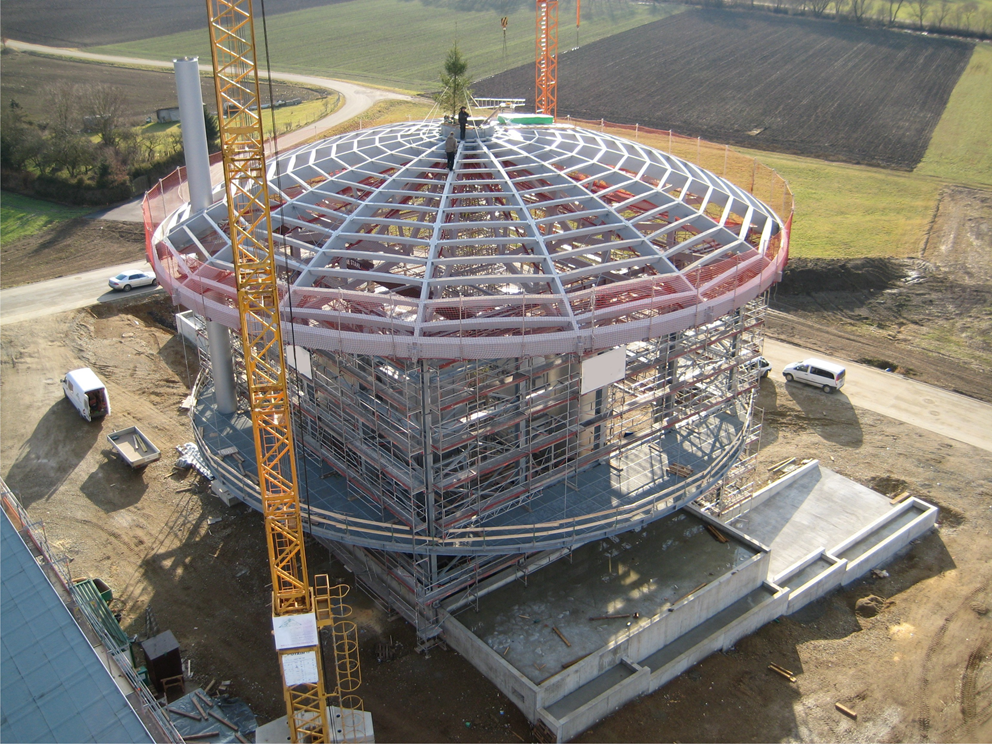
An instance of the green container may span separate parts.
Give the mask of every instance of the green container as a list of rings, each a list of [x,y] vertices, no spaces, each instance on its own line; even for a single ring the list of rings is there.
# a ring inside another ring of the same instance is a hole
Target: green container
[[[498,114],[498,122],[502,124],[519,125],[549,125],[554,123],[554,117],[546,114],[533,114],[525,113],[515,114],[510,113],[506,114]]]

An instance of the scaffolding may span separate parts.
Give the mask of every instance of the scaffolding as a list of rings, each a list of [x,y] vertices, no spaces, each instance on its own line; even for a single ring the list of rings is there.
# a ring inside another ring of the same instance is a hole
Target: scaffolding
[[[637,528],[693,501],[714,514],[746,506],[761,425],[754,404],[768,287],[778,280],[787,255],[789,225],[746,191],[687,162],[620,138],[567,126],[483,128],[461,150],[453,176],[443,167],[443,127],[425,121],[342,135],[281,156],[269,173],[284,290],[280,296],[306,528],[354,572],[359,582],[414,624],[423,642],[437,634],[446,612],[478,597],[500,582],[520,578],[589,541]],[[149,233],[149,251],[157,272],[176,300],[222,324],[237,325],[222,213],[216,205],[194,216],[181,207]],[[217,486],[256,507],[260,506],[249,420],[242,412],[227,417],[215,411],[208,359],[204,356],[192,414],[196,440],[218,478]],[[235,348],[235,370],[244,369],[240,349]]]

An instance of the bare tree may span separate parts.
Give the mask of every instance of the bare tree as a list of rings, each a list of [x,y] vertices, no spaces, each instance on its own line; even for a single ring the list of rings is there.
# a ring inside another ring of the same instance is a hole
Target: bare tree
[[[82,127],[82,91],[78,85],[65,81],[60,81],[47,87],[44,91],[45,104],[48,115],[48,129],[51,136],[56,138],[72,136],[78,134]]]
[[[843,18],[844,13],[843,12],[846,4],[846,0],[832,0],[834,8],[834,15],[835,19],[839,21]]]
[[[856,23],[861,24],[869,17],[874,4],[874,0],[851,0],[850,7],[852,16]]]
[[[933,14],[933,25],[935,29],[939,30],[943,28],[951,9],[952,3],[948,0],[940,0],[940,2]]]
[[[904,0],[887,0],[887,21],[888,25],[893,26],[904,3]]]
[[[809,0],[809,7],[810,11],[814,17],[822,17],[828,8],[831,0]]]
[[[931,5],[931,0],[914,0],[912,6],[913,14],[921,31],[925,29],[925,21]]]
[[[72,178],[86,173],[92,169],[96,160],[95,149],[91,141],[79,133],[61,137],[49,137],[44,160],[44,167],[51,176],[63,170]]]
[[[100,84],[88,88],[85,93],[85,111],[91,122],[91,127],[100,137],[102,142],[110,147],[116,147],[121,141],[123,131],[127,125],[128,112],[126,95],[123,89],[118,87]]]

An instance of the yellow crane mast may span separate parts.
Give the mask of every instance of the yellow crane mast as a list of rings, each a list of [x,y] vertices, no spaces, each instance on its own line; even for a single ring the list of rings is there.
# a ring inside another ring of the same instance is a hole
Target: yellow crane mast
[[[278,308],[279,300],[266,169],[251,0],[207,0],[210,36],[231,241],[244,356],[273,591],[273,630],[281,667],[290,733],[293,742],[325,742],[360,738],[361,701],[353,694],[360,683],[356,625],[343,618],[351,613],[343,600],[348,586],[331,587],[326,575],[316,576],[316,591],[310,587],[307,569],[283,345]],[[328,625],[332,628],[336,679],[333,696],[342,730],[328,730],[327,699],[318,629]]]

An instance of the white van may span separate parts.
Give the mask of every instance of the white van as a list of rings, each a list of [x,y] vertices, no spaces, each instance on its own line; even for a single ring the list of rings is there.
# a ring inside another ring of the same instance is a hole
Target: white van
[[[111,411],[108,394],[104,385],[90,368],[80,368],[67,373],[61,382],[66,397],[86,421],[109,415]]]
[[[796,381],[819,387],[826,393],[830,393],[844,386],[846,371],[844,367],[827,361],[812,358],[783,367],[783,375],[787,382]]]

